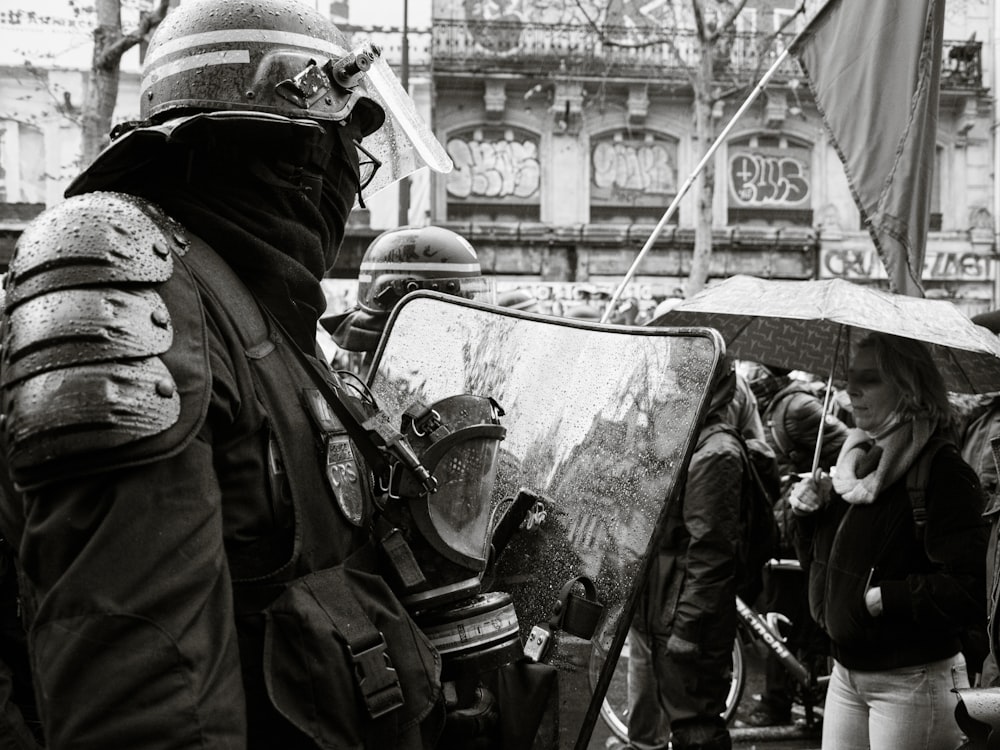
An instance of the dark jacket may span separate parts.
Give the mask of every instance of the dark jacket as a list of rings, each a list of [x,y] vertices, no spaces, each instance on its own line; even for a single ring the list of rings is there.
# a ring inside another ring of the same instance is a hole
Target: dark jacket
[[[827,470],[835,463],[847,434],[847,427],[836,417],[824,416],[822,402],[808,386],[785,377],[774,379],[776,385],[782,384],[779,390],[767,393],[760,387],[756,388],[764,426],[765,438],[777,455],[780,468],[783,474],[801,473],[811,471],[814,457],[817,434],[822,425],[823,437],[819,466]]]
[[[977,477],[951,444],[940,448],[934,458],[926,491],[927,522],[922,536],[917,534],[905,475],[883,491],[873,503],[850,505],[834,494],[829,504],[813,515],[796,517],[793,523],[797,551],[803,564],[809,568],[809,598],[812,615],[831,637],[833,656],[849,669],[883,670],[920,664],[952,656],[961,650],[960,634],[984,620],[987,529],[981,516],[982,496]],[[881,586],[884,612],[875,618],[866,609],[864,594],[870,576],[871,585]]]
[[[705,646],[730,645],[735,635],[735,600],[743,460],[740,447],[735,437],[721,430],[705,437],[705,430],[719,418],[710,416],[692,456],[680,502],[669,509],[657,562],[651,574],[638,627],[655,635],[674,633],[688,641]]]
[[[293,354],[294,341],[314,346],[315,319],[305,321],[279,310],[245,341],[244,320],[223,289],[226,280],[195,266],[195,254],[212,252],[176,225],[160,244],[176,254],[169,280],[150,287],[168,309],[174,337],[162,359],[179,393],[180,417],[167,431],[107,451],[85,452],[51,469],[56,481],[43,482],[24,493],[22,527],[18,552],[27,578],[34,619],[29,633],[34,677],[47,737],[52,747],[191,748],[276,748],[361,747],[370,722],[355,675],[385,663],[375,648],[373,661],[353,663],[342,631],[325,610],[340,608],[349,582],[378,602],[378,628],[398,651],[392,660],[400,675],[414,666],[423,679],[401,709],[375,721],[380,746],[421,746],[417,721],[432,710],[437,698],[439,661],[370,565],[346,566],[366,550],[370,530],[344,512],[344,494],[327,480],[329,441],[339,433],[315,420],[305,396],[317,386],[307,363],[314,351]],[[97,207],[111,198],[94,193],[85,199]]]

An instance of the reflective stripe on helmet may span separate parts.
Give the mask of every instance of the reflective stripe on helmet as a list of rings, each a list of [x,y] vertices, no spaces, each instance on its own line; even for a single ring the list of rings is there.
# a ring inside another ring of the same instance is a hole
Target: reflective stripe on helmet
[[[162,57],[196,47],[217,44],[262,44],[274,46],[283,46],[300,47],[307,50],[328,52],[331,56],[344,56],[348,51],[340,46],[327,40],[303,34],[276,30],[256,29],[232,29],[189,34],[164,42],[154,49],[146,59],[145,67],[149,67]]]
[[[444,262],[430,263],[398,262],[363,262],[360,267],[359,280],[363,280],[366,275],[369,281],[374,273],[397,273],[408,274],[424,272],[451,273],[466,273],[478,276],[481,275],[481,266],[477,263],[460,264]]]
[[[227,50],[216,52],[210,52],[162,64],[156,70],[142,80],[140,91],[144,92],[153,84],[168,77],[197,68],[204,68],[219,65],[242,64],[250,64],[250,54],[248,50]]]
[[[144,76],[140,86],[140,94],[145,93],[147,89],[155,83],[176,74],[205,66],[232,64],[249,64],[251,59],[250,49],[223,50],[203,53],[168,62],[162,61],[165,57],[200,47],[225,44],[260,44],[287,47],[297,47],[310,52],[320,51],[340,58],[348,52],[335,43],[307,35],[289,32],[251,29],[238,29],[190,34],[164,43],[151,52],[144,64]]]

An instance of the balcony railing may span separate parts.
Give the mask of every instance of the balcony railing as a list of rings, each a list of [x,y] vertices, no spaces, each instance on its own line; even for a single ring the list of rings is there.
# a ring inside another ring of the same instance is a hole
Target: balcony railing
[[[982,89],[982,43],[974,41],[944,41],[943,46],[943,56],[941,80],[941,88],[952,89]]]
[[[658,77],[686,81],[686,69],[696,65],[699,58],[698,40],[694,31],[675,31],[666,39],[663,33],[642,32],[632,28],[603,27],[599,32],[589,25],[563,25],[471,20],[435,19],[433,23],[432,62],[435,72],[476,75],[509,73],[544,75],[564,71],[567,75],[636,78]],[[761,75],[776,59],[782,44],[792,40],[791,34],[762,51],[763,34],[735,33],[718,48],[717,74],[729,73],[744,76]],[[947,88],[982,88],[981,42],[944,42],[941,86]],[[798,76],[800,72],[794,60],[789,59],[777,73],[778,79]]]

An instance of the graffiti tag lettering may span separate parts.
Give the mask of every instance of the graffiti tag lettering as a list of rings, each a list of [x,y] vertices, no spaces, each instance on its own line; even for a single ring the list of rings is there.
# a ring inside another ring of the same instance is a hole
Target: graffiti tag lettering
[[[810,188],[807,163],[799,158],[752,152],[739,152],[730,159],[730,182],[734,197],[744,206],[800,205],[809,198]]]
[[[529,140],[520,141],[501,139],[489,141],[478,139],[453,138],[448,140],[447,151],[454,163],[454,170],[447,176],[447,191],[449,196],[460,199],[477,198],[510,198],[528,199],[539,195],[541,170],[538,158],[538,147],[536,142]]]
[[[632,143],[617,141],[604,141],[596,145],[592,153],[593,183],[597,188],[641,191],[647,193],[676,194],[676,170],[674,154],[664,143]]]

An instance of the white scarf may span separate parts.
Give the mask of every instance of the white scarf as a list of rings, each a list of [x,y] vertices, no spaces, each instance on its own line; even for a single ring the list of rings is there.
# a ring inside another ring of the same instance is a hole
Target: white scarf
[[[832,478],[834,490],[846,501],[853,504],[865,504],[874,502],[882,490],[896,481],[909,469],[936,429],[936,422],[925,418],[915,418],[903,420],[894,414],[883,429],[874,434],[855,428],[850,430],[840,452]]]

